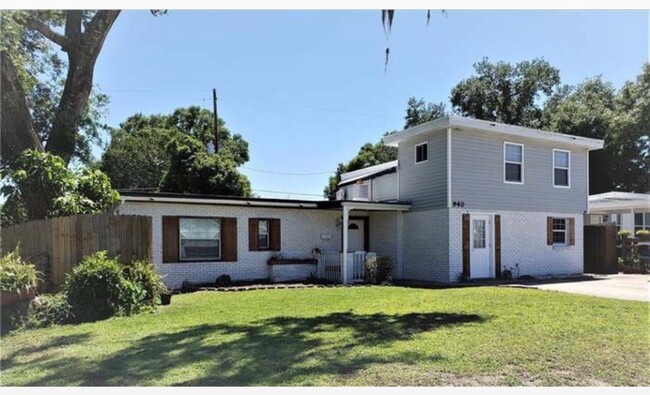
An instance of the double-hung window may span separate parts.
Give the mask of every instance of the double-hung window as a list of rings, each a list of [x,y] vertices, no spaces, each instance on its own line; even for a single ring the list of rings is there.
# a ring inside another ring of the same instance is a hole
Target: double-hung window
[[[554,187],[569,188],[570,186],[570,151],[555,149],[553,149],[553,183]]]
[[[524,147],[522,144],[510,143],[506,142],[504,145],[504,182],[509,183],[514,183],[523,184],[524,180],[523,176],[524,158]]]
[[[258,248],[262,250],[263,249],[270,249],[270,227],[269,220],[262,219],[258,221]]]
[[[221,259],[221,224],[219,219],[213,218],[179,218],[180,261],[204,261],[217,260]]]
[[[415,164],[425,162],[428,160],[428,144],[427,142],[415,145]]]
[[[565,218],[553,218],[553,226],[552,230],[553,234],[553,245],[567,245],[567,222]]]
[[[637,231],[647,229],[645,230],[650,230],[650,213],[635,213],[634,216],[634,224],[635,236]]]

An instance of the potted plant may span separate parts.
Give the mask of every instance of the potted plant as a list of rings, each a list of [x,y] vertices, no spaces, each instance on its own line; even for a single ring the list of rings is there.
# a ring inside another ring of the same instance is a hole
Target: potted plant
[[[632,233],[628,230],[623,229],[618,232],[618,236],[622,239],[628,239],[631,234]]]
[[[35,266],[23,260],[19,252],[19,246],[15,250],[0,257],[0,304],[4,306],[14,304],[20,302],[27,302],[35,298],[37,284],[41,279],[41,273],[36,270]]]
[[[638,237],[639,241],[644,242],[650,241],[650,230],[644,229],[643,229],[636,232],[636,236]]]

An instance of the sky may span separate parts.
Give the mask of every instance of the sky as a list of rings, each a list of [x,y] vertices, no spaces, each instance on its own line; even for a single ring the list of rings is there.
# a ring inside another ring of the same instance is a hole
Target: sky
[[[426,11],[398,11],[388,37],[382,30],[380,11],[170,11],[166,16],[154,17],[147,11],[124,11],[117,20],[106,41],[95,68],[95,84],[111,98],[105,122],[115,127],[132,114],[171,113],[175,108],[196,105],[212,109],[212,88],[216,88],[219,96],[218,113],[232,132],[241,134],[249,143],[250,160],[240,170],[250,178],[254,195],[276,198],[318,199],[338,163],[350,160],[365,142],[378,142],[384,132],[402,129],[407,99],[412,96],[434,102],[448,102],[451,88],[473,74],[473,64],[486,56],[492,61],[518,62],[542,56],[558,69],[563,83],[576,84],[588,77],[601,75],[617,87],[637,76],[649,55],[649,13],[645,11],[462,11],[432,12],[430,24],[426,25]],[[391,50],[388,68],[384,70],[384,52],[387,45]]]

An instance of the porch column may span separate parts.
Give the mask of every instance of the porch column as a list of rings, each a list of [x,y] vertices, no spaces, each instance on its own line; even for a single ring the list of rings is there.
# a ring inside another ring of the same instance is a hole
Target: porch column
[[[348,231],[349,211],[349,207],[343,206],[343,215],[342,230],[343,234],[342,241],[343,239],[342,246],[342,281],[343,285],[348,283],[348,264],[347,260],[348,238],[348,234],[347,229]]]

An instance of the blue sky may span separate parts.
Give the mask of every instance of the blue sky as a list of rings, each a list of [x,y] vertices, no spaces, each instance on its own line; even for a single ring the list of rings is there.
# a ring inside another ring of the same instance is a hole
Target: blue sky
[[[231,131],[242,134],[249,143],[251,161],[241,171],[250,177],[254,193],[264,197],[316,199],[320,193],[337,164],[353,157],[364,142],[376,142],[384,132],[402,127],[406,101],[411,96],[422,97],[429,101],[447,101],[452,86],[473,73],[472,64],[487,55],[491,60],[516,62],[542,56],[560,70],[563,83],[575,84],[590,76],[600,75],[617,86],[639,74],[643,62],[648,61],[648,11],[617,12],[559,11],[450,11],[445,15],[433,10],[430,25],[426,27],[426,11],[397,11],[392,33],[387,39],[383,32],[378,11],[172,11],[166,16],[156,18],[144,11],[124,11],[110,32],[95,69],[95,81],[111,99],[106,122],[113,127],[134,113],[168,113],[177,107],[199,105],[211,108],[211,88],[217,88],[219,96],[219,113]],[[383,55],[387,44],[392,49],[388,70],[384,72]],[[271,174],[266,172],[310,174],[306,175]]]

